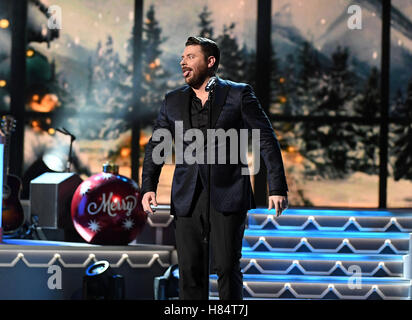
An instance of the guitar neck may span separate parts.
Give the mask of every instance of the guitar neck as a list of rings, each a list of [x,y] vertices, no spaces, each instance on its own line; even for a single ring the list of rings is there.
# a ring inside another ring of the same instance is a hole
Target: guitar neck
[[[9,172],[9,150],[11,134],[14,129],[15,125],[15,121],[16,122],[12,116],[3,116],[1,122],[1,130],[2,135],[5,139],[3,160],[3,188],[7,183],[7,176]]]
[[[3,166],[3,185],[7,184],[6,183],[6,178],[9,172],[9,165],[8,167],[9,159],[9,155],[10,135],[6,135],[5,140],[6,140],[4,146]]]

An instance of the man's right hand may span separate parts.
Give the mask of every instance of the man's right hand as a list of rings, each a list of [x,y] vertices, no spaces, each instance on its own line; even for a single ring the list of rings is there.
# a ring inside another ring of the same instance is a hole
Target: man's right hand
[[[151,191],[147,192],[143,195],[142,204],[143,208],[146,213],[155,214],[153,213],[157,210],[152,210],[150,206],[150,204],[154,204],[152,205],[157,206],[156,196],[155,192],[149,192]]]

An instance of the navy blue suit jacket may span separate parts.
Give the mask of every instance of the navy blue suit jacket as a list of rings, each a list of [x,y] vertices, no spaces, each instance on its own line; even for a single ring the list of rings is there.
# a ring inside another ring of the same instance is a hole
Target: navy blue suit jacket
[[[212,128],[217,129],[221,128],[226,131],[234,128],[240,138],[239,129],[260,129],[260,153],[266,165],[269,190],[280,190],[286,192],[288,190],[279,143],[270,121],[258,101],[251,86],[243,83],[238,83],[218,78],[212,110]],[[241,158],[237,154],[237,164],[230,164],[229,143],[226,143],[226,164],[218,164],[217,142],[215,148],[215,164],[211,164],[211,204],[218,212],[243,212],[256,207],[250,181],[250,175],[241,175],[241,169],[249,167],[241,162]],[[171,215],[184,216],[189,214],[198,174],[202,176],[202,181],[207,181],[207,164],[188,164],[184,160],[182,164],[176,164],[173,179],[171,195]],[[176,145],[175,121],[183,121],[183,132],[191,128],[190,113],[190,89],[189,85],[184,86],[167,93],[160,111],[153,127],[153,131],[161,128],[169,130]],[[152,151],[159,142],[153,141],[151,137],[146,147],[142,176],[142,195],[150,190],[156,192],[161,169],[164,164],[155,164],[152,158]],[[183,137],[178,137],[183,143],[183,152],[193,141],[184,141]]]

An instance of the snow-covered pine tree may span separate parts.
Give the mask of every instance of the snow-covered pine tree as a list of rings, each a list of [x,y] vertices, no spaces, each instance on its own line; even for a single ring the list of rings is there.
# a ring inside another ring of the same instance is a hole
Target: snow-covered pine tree
[[[405,104],[403,93],[401,89],[402,88],[398,88],[394,101],[394,104],[390,106],[389,115],[390,117],[394,117],[399,118],[404,117],[406,113],[407,115],[407,110]]]
[[[348,63],[349,53],[348,48],[342,49],[339,45],[336,50],[332,54],[332,65],[330,69],[325,72],[323,76],[324,82],[320,83],[318,94],[318,100],[316,104],[316,109],[314,111],[316,115],[320,115],[337,116],[335,115],[346,116],[349,114],[353,114],[353,100],[357,93],[355,87],[356,79],[354,73],[348,70]]]
[[[300,67],[298,72],[299,86],[306,89],[312,86],[310,80],[319,75],[321,71],[321,66],[318,58],[318,54],[310,42],[304,41],[298,48],[297,61]]]
[[[169,77],[169,73],[164,67],[161,61],[162,51],[160,47],[167,39],[161,36],[162,30],[157,19],[154,5],[151,5],[146,13],[146,18],[144,21],[142,39],[142,67],[140,97],[139,120],[142,128],[153,124],[153,120],[158,115],[164,95],[170,87],[167,83]],[[131,92],[133,85],[133,33],[127,42],[127,56],[125,68],[127,75],[127,84]],[[129,96],[129,103],[132,107],[132,95]]]
[[[154,5],[151,5],[146,14],[146,19],[144,20],[142,44],[142,71],[141,94],[141,108],[143,108],[141,116],[142,126],[152,123],[152,119],[158,115],[164,95],[168,89],[167,82],[170,75],[164,67],[161,60],[162,51],[160,47],[166,40],[166,38],[162,36],[162,30],[157,19]]]
[[[254,87],[255,83],[255,76],[256,71],[255,67],[256,61],[256,55],[254,51],[249,51],[245,43],[240,49],[237,39],[233,34],[235,27],[235,23],[232,23],[228,26],[224,25],[222,34],[215,38],[214,33],[214,29],[212,25],[213,21],[211,18],[212,12],[210,12],[206,4],[199,16],[199,21],[198,25],[200,29],[198,34],[202,37],[205,37],[217,42],[221,52],[218,75],[224,79],[241,82],[246,82]]]
[[[220,49],[221,54],[219,68],[219,75],[221,78],[231,80],[237,82],[245,82],[247,77],[245,67],[245,61],[238,44],[237,38],[234,36],[233,32],[236,24],[232,22],[229,26],[223,25],[223,33],[217,37],[217,43]]]
[[[206,4],[203,8],[202,12],[198,15],[200,21],[199,21],[198,25],[200,29],[199,36],[201,37],[205,37],[207,38],[215,41],[214,36],[214,29],[212,25],[213,20],[212,22],[211,18],[212,12],[210,12],[207,5]]]
[[[394,125],[394,129],[390,141],[392,141],[390,150],[391,150],[390,154],[393,161],[390,162],[393,170],[393,176],[396,181],[403,179],[412,180],[412,77],[408,84],[405,101],[404,100],[403,106],[399,105],[396,111],[397,115],[407,120],[407,124],[398,124]]]
[[[300,109],[296,111],[298,115],[313,115],[313,113],[316,109],[317,100],[316,91],[323,76],[316,50],[313,47],[309,42],[304,42],[298,47],[297,62],[296,60],[297,68],[296,72],[297,74],[295,85],[295,94],[298,100],[299,106]]]
[[[256,52],[253,50],[249,50],[245,43],[241,49],[241,55],[243,58],[244,82],[250,85],[255,89],[256,87]]]
[[[332,53],[332,68],[325,74],[326,86],[321,87],[318,95],[319,105],[318,103],[316,113],[320,115],[339,116],[344,116],[353,113],[353,101],[356,96],[355,83],[355,77],[353,73],[348,70],[348,64],[349,52],[347,48],[342,49],[339,45],[334,53]],[[354,134],[356,125],[351,122],[346,122],[342,123],[331,124],[317,128],[319,133],[324,130],[320,136],[323,150],[324,150],[329,163],[328,174],[329,178],[343,178],[352,173],[354,165],[355,167],[358,160],[355,156],[354,151],[357,145],[357,140]]]
[[[289,95],[287,84],[285,74],[279,69],[279,60],[276,54],[276,50],[272,45],[271,52],[271,70],[270,81],[271,95],[270,102],[275,105],[275,110],[283,115],[291,115],[292,113],[291,102],[291,98],[293,94]]]
[[[332,65],[329,69],[323,70],[318,61],[316,51],[308,43],[304,43],[299,58],[302,68],[300,73],[298,94],[302,109],[304,115],[321,116],[327,116],[344,115],[353,103],[356,93],[353,82],[353,76],[347,68],[348,52],[339,47],[332,55]],[[353,133],[354,129],[352,123],[317,123],[306,121],[295,126],[296,133],[299,138],[299,149],[302,155],[308,160],[305,164],[305,173],[308,178],[317,176],[330,179],[343,178],[352,172],[353,152],[356,146],[356,140]]]
[[[296,64],[294,56],[292,54],[288,54],[285,58],[281,72],[281,78],[279,79],[280,91],[283,96],[285,101],[283,105],[282,114],[289,115],[297,115],[301,114],[300,105],[297,98],[296,93],[296,89],[298,86]]]
[[[293,55],[289,54],[285,57],[285,61],[280,64],[284,67],[282,69],[278,68],[279,64],[279,60],[276,55],[275,51],[272,52],[272,64],[274,67],[271,76],[271,103],[275,103],[274,110],[283,115],[295,115],[299,112],[296,112],[300,106],[299,102],[297,102],[296,93],[297,82],[295,72],[296,72],[295,65],[295,61]],[[281,132],[281,136],[278,137],[282,148],[288,149],[291,146],[296,147],[296,137],[295,126],[299,126],[297,122],[281,122],[274,124],[274,127]]]
[[[311,115],[316,108],[317,98],[315,89],[319,86],[318,82],[322,80],[320,72],[321,70],[316,51],[309,42],[303,42],[298,48],[298,52],[296,56],[296,72],[295,91],[294,95],[296,99],[298,108],[295,114],[306,116]],[[321,165],[327,160],[322,158],[322,154],[320,154],[322,147],[317,131],[318,124],[306,121],[304,122],[296,122],[293,131],[295,138],[296,147],[300,153],[305,159],[303,163],[304,167],[304,174],[306,178],[313,178],[320,174],[321,176],[323,171]]]
[[[119,59],[118,53],[114,49],[112,37],[109,34],[103,46],[99,40],[92,62],[91,75],[89,78],[89,89],[87,93],[88,96],[86,105],[82,109],[85,113],[96,114],[102,113],[113,114],[117,117],[110,119],[103,116],[99,122],[94,119],[88,119],[83,117],[75,120],[80,122],[77,127],[83,130],[78,134],[85,139],[116,139],[120,134],[128,129],[128,123],[121,117],[126,115],[128,105],[127,96],[128,89],[124,84],[126,77],[126,72]]]
[[[362,117],[369,119],[379,117],[380,113],[380,105],[381,101],[380,96],[380,75],[379,71],[375,66],[371,70],[369,77],[366,82],[364,89],[362,93],[359,97],[354,105],[354,115]]]
[[[357,143],[357,146],[354,155],[356,156],[352,166],[352,171],[358,171],[370,174],[379,174],[379,126],[354,124],[353,127]],[[380,112],[379,110],[381,102],[380,93],[380,77],[378,69],[373,67],[363,90],[355,100],[354,107],[355,116],[362,117],[366,119],[371,119],[377,117]]]

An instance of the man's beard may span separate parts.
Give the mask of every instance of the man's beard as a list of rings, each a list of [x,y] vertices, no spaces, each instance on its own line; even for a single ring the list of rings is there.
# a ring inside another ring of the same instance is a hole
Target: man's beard
[[[198,71],[196,75],[192,68],[192,70],[193,76],[189,79],[187,79],[186,83],[190,86],[196,89],[197,89],[203,84],[206,79],[208,75],[208,71],[207,67],[203,69],[198,69]]]

